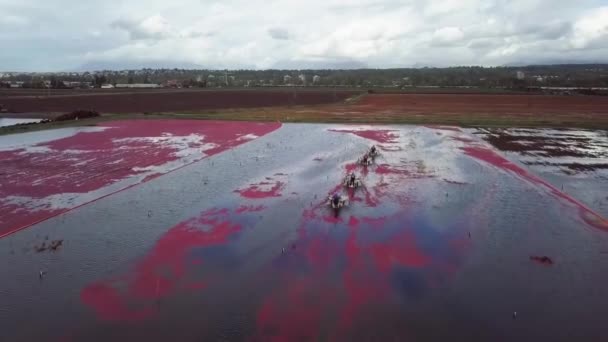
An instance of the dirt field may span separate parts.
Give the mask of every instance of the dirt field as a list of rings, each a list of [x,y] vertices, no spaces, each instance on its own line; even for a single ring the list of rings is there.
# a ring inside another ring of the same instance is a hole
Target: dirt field
[[[143,93],[164,92],[171,91],[171,89],[125,89],[121,88],[117,89],[116,88],[112,89],[39,89],[17,88],[8,89],[4,88],[0,88],[0,98],[29,97],[65,96],[84,95],[114,94],[117,93],[132,93],[134,92]],[[187,89],[183,90],[187,92]]]
[[[149,89],[128,89],[124,88],[104,89],[37,89],[15,88],[10,89],[0,88],[0,98],[29,96],[30,97],[64,96],[85,95],[115,94],[136,93],[156,93],[179,92],[213,92],[222,91],[222,89],[212,88],[193,88],[171,89],[167,88]],[[474,95],[493,94],[500,94],[525,95],[529,92],[514,91],[505,89],[458,88],[408,88],[404,89],[392,88],[373,89],[375,94],[470,94]],[[268,87],[266,88],[239,88],[238,91],[261,92],[267,91],[282,92],[292,92],[294,88],[284,87]],[[315,91],[332,92],[333,88],[322,87],[316,88],[306,87],[308,88],[297,88],[298,91]],[[338,91],[342,91],[366,92],[367,89],[343,87],[338,87]],[[225,88],[223,91],[236,89]]]
[[[364,97],[359,103],[359,109],[365,112],[375,113],[380,110],[386,110],[401,111],[411,113],[438,113],[451,114],[474,113],[499,114],[535,115],[544,114],[567,114],[578,113],[608,115],[608,97],[578,96],[515,95],[487,95],[453,94],[383,94]]]
[[[574,127],[604,129],[608,128],[608,97],[577,96],[510,95],[430,94],[375,94],[362,96],[348,103],[311,107],[290,108],[279,111],[272,109],[265,109],[226,111],[219,113],[200,113],[200,118],[212,118],[250,120],[279,120],[285,122],[321,122],[356,123],[442,124],[463,126],[502,127]]]
[[[105,117],[86,121],[91,124],[109,120],[143,118],[142,113],[146,113],[145,118],[177,118],[223,120],[300,122],[453,125],[464,127],[566,127],[600,129],[608,129],[608,97],[592,96],[556,96],[503,94],[499,95],[485,94],[363,94],[352,91],[306,90],[263,90],[188,90],[128,91],[124,92],[113,90],[107,93],[59,95],[44,98],[21,96],[0,98],[0,104],[12,111],[25,112],[21,114],[0,113],[0,117],[47,117],[77,109],[93,109],[101,112]],[[53,123],[42,125],[35,125],[0,129],[0,134],[69,126],[73,123]]]
[[[33,96],[29,93],[23,93],[16,96],[6,96],[0,97],[0,104],[10,112],[68,112],[78,109],[89,109],[107,113],[132,113],[186,111],[199,111],[232,108],[247,108],[258,107],[325,104],[342,101],[358,93],[353,91],[306,90],[298,89],[273,90],[145,90],[141,91],[125,90],[98,91],[81,93],[71,91],[63,92],[53,95],[39,95]]]

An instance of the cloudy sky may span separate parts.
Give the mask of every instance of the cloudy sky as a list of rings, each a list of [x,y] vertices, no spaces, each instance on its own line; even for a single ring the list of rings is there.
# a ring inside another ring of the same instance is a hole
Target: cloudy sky
[[[497,65],[572,62],[608,62],[608,0],[308,0],[304,1],[272,0],[106,0],[102,1],[66,0],[0,0],[0,71],[52,71],[106,68],[173,67],[230,68],[330,68],[438,66],[461,65]]]

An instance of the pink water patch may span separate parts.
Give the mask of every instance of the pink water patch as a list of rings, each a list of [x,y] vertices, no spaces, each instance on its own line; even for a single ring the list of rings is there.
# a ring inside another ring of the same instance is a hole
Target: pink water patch
[[[276,197],[280,197],[283,195],[281,193],[284,188],[286,184],[280,181],[275,181],[271,182],[262,182],[250,185],[248,188],[244,189],[235,190],[235,192],[239,193],[242,197],[250,199],[259,199]]]
[[[463,152],[467,155],[490,164],[498,168],[512,173],[529,182],[543,187],[549,191],[552,195],[573,205],[578,209],[580,218],[589,225],[601,230],[608,231],[608,220],[607,220],[577,200],[559,190],[547,182],[508,160],[497,153],[493,150],[485,147],[477,146],[470,147],[462,147]]]
[[[324,222],[332,224],[336,224],[342,222],[342,220],[340,217],[332,216],[323,216],[322,218]]]
[[[99,281],[86,286],[81,293],[81,299],[84,304],[94,310],[100,319],[117,321],[128,320],[139,320],[149,318],[157,313],[156,300],[171,295],[180,289],[186,289],[193,290],[206,288],[209,283],[207,279],[195,279],[187,272],[190,267],[204,267],[204,260],[199,258],[189,261],[187,256],[193,250],[213,246],[226,245],[232,237],[242,229],[242,225],[231,222],[231,217],[239,213],[224,209],[207,211],[199,216],[181,223],[172,228],[158,240],[150,252],[136,264],[131,273],[110,279]]]
[[[155,314],[155,309],[148,305],[143,308],[131,307],[121,296],[116,289],[109,285],[102,283],[96,283],[88,286],[80,293],[81,301],[86,305],[94,308],[98,317],[104,320],[136,321],[148,318]]]
[[[286,267],[280,284],[271,290],[263,300],[257,314],[257,329],[253,340],[284,341],[322,339],[324,323],[333,326],[326,339],[337,341],[355,339],[359,321],[365,319],[373,307],[391,300],[395,293],[392,282],[394,272],[403,268],[415,273],[434,265],[454,269],[451,265],[453,258],[437,261],[420,246],[416,234],[406,226],[395,231],[395,225],[403,222],[407,215],[403,211],[389,217],[358,217],[351,215],[348,219],[340,218],[337,227],[328,228],[328,224],[337,223],[327,218],[324,208],[318,206],[302,211],[302,226],[298,229],[297,248],[288,258],[302,258],[306,264],[303,274],[298,268]],[[422,283],[431,286],[431,281],[440,282],[440,277],[429,277],[416,273]],[[336,320],[336,324],[323,322],[330,317]],[[389,222],[392,228],[379,234]],[[345,231],[348,235],[345,239],[335,237],[342,236]],[[456,252],[462,252],[459,246]],[[446,242],[448,249],[452,246]]]
[[[342,277],[342,283],[345,289],[346,297],[342,306],[338,307],[338,313],[339,321],[338,328],[334,333],[334,338],[340,340],[348,331],[352,331],[356,324],[358,318],[362,318],[367,307],[373,303],[386,300],[391,292],[390,285],[390,275],[395,266],[411,267],[418,268],[427,265],[430,261],[430,257],[426,256],[417,246],[413,234],[406,231],[384,241],[380,242],[368,242],[358,235],[366,225],[364,219],[352,218],[349,224],[349,235],[344,247],[344,254],[347,258],[347,265]],[[378,218],[379,222],[386,219]],[[372,264],[368,262],[371,257]],[[374,264],[374,268],[369,267]]]
[[[379,164],[375,170],[375,173],[383,175],[388,174],[398,174],[407,176],[411,174],[411,170],[408,167],[404,166],[393,166],[386,164],[381,164],[380,166]]]
[[[257,338],[252,340],[281,342],[296,341],[312,341],[316,340],[320,332],[320,327],[327,303],[320,297],[316,293],[315,289],[319,287],[319,283],[310,278],[287,280],[287,285],[285,290],[264,301],[261,307],[258,311],[256,320],[257,328]],[[276,323],[281,321],[281,325]]]
[[[391,244],[400,246],[400,248],[386,248],[386,244],[374,244],[369,247],[369,250],[379,270],[387,272],[396,266],[401,266],[411,268],[421,268],[427,266],[430,262],[431,259],[420,250],[417,246],[414,235],[409,231],[404,231],[403,233],[392,238]]]
[[[546,256],[530,256],[530,260],[535,262],[546,266],[550,266],[554,264],[554,261],[550,258]]]
[[[332,132],[347,133],[354,134],[361,137],[381,143],[394,143],[398,142],[399,135],[393,132],[398,132],[395,130],[382,129],[374,130],[369,130],[365,129],[361,130],[332,129],[328,130]]]
[[[370,207],[376,207],[379,203],[379,199],[372,195],[371,192],[364,188],[361,191],[362,194],[363,192],[364,198],[355,195],[351,196],[350,197],[350,201],[353,202],[365,203],[365,206]]]
[[[345,167],[346,173],[349,174],[358,169],[360,165],[357,163],[348,163],[350,164],[346,164]]]
[[[195,291],[202,290],[208,287],[209,283],[206,281],[202,281],[198,282],[194,282],[186,284],[184,286],[185,289]]]
[[[262,123],[180,120],[129,120],[103,123],[104,130],[89,132],[81,132],[72,136],[22,148],[0,152],[0,172],[3,176],[0,180],[0,237],[4,236],[90,201],[91,192],[100,190],[94,200],[157,177],[162,174],[178,169],[207,156],[213,155],[247,142],[254,136],[262,136],[279,128],[281,123]],[[51,203],[49,197],[65,193],[86,194],[87,200],[79,204],[77,195],[74,205]],[[127,181],[121,189],[102,190],[120,181]],[[187,149],[190,159],[182,163],[170,163],[185,158],[178,153]],[[8,201],[9,195],[20,198],[18,204]]]
[[[387,219],[386,217],[375,217],[377,218],[369,217],[361,217],[361,222],[369,226],[373,229],[380,229],[384,227],[386,223]]]
[[[478,142],[474,139],[468,137],[462,136],[451,136],[450,139],[461,142],[466,143],[475,143]]]

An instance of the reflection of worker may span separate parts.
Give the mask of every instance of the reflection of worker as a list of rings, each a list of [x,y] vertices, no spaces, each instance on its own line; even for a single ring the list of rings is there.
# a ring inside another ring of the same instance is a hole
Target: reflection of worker
[[[374,144],[371,148],[371,153],[374,154],[376,153],[376,148]]]
[[[332,201],[333,205],[337,207],[339,204],[340,200],[340,196],[336,193],[335,193],[332,198]]]
[[[354,172],[352,174],[351,172],[350,178],[349,185],[353,187],[355,186],[356,176]]]
[[[366,154],[364,155],[362,160],[363,164],[367,164],[368,162],[368,155]]]

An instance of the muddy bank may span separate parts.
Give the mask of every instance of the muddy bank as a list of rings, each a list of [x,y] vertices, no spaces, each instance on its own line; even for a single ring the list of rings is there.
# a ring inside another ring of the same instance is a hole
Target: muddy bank
[[[566,130],[539,129],[535,130],[527,129],[480,129],[476,133],[499,150],[509,152],[513,152],[519,155],[533,157],[523,162],[528,165],[546,165],[562,167],[575,171],[592,171],[606,168],[608,157],[608,134],[604,131]],[[564,162],[559,162],[560,157],[573,157]]]

